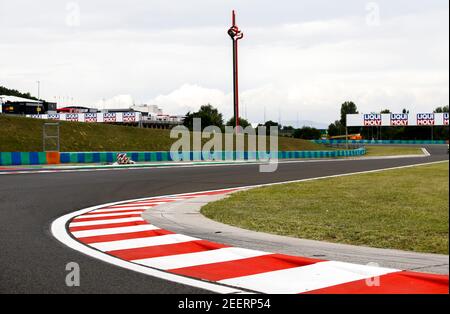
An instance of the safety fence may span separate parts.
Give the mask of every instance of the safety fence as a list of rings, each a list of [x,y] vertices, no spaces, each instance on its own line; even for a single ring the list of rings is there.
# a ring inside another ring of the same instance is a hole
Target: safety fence
[[[444,140],[348,140],[349,145],[350,144],[383,144],[387,145],[391,144],[412,145],[416,145],[420,144],[425,145],[446,144],[448,142]],[[320,144],[345,144],[348,142],[344,139],[340,139],[338,140],[311,140],[315,143]]]
[[[289,151],[267,152],[226,152],[228,151],[206,153],[198,152],[182,152],[173,154],[169,151],[157,152],[0,152],[0,165],[24,165],[61,164],[108,163],[114,163],[117,159],[117,154],[124,153],[132,160],[136,162],[159,162],[182,161],[193,161],[220,160],[224,161],[243,160],[264,160],[277,158],[282,159],[321,158],[351,157],[364,155],[366,152],[365,148],[357,148],[359,149],[343,150],[317,151]]]

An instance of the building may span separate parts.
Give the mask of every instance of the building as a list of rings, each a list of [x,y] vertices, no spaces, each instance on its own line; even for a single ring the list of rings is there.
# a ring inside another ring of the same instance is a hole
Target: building
[[[141,112],[143,115],[144,116],[152,116],[161,115],[163,114],[163,110],[157,106],[155,105],[148,105],[145,104],[141,105],[135,105],[130,108],[133,111]]]
[[[47,106],[45,106],[45,102],[31,99],[24,98],[13,96],[0,95],[0,112],[7,114],[42,114],[49,110],[56,110],[56,103],[47,103],[46,102]]]
[[[141,113],[144,121],[149,121],[165,123],[177,124],[181,124],[184,118],[184,116],[171,115],[163,113],[163,110],[156,105],[150,105],[145,104],[141,105],[135,105],[130,108],[130,111],[135,111]]]
[[[44,111],[47,113],[51,113],[49,114],[56,113],[57,111],[57,103],[55,102],[51,102],[43,101]]]
[[[131,112],[135,112],[135,110],[124,108],[104,108],[106,109],[102,109],[98,112],[107,113],[116,113]]]
[[[95,108],[91,108],[79,106],[67,106],[69,107],[59,108],[58,107],[57,112],[60,113],[95,113],[99,112],[99,110]]]

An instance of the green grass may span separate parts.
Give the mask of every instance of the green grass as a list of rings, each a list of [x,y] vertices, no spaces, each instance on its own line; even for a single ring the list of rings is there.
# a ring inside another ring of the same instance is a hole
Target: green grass
[[[202,208],[202,213],[209,218],[228,224],[238,226],[242,228],[294,237],[383,248],[391,248],[411,251],[448,254],[449,208],[449,163],[437,164],[372,173],[355,175],[259,188],[232,194],[229,198],[208,204]]]
[[[421,148],[419,147],[405,146],[394,146],[388,145],[390,146],[366,146],[367,152],[366,156],[384,156],[405,155],[422,155],[423,153]]]
[[[176,139],[170,139],[170,131],[166,130],[150,129],[142,129],[134,127],[102,124],[94,124],[71,122],[61,122],[60,125],[60,150],[69,152],[72,151],[121,151],[125,150],[132,151],[169,151]],[[45,121],[36,119],[16,117],[4,115],[0,115],[0,151],[8,152],[21,151],[42,151],[42,128]],[[296,150],[328,150],[327,147],[307,141],[293,138],[279,137],[279,150],[291,151]]]

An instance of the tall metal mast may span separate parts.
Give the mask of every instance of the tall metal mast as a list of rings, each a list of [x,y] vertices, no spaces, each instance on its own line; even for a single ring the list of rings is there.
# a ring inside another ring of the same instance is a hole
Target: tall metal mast
[[[239,100],[238,77],[238,40],[243,39],[243,34],[240,30],[236,24],[236,15],[234,9],[232,12],[232,27],[227,31],[232,40],[233,46],[233,84],[234,100],[233,98],[234,104],[234,111],[235,127],[239,126]]]

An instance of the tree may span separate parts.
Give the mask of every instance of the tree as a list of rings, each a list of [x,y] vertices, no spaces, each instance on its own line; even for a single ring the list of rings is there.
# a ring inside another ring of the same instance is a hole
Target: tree
[[[193,128],[193,118],[200,118],[201,120],[202,128],[209,126],[215,126],[223,128],[223,118],[221,113],[219,113],[217,109],[212,106],[211,104],[201,106],[200,110],[192,113],[190,112],[187,113],[183,121],[183,125],[192,130]]]
[[[437,107],[434,111],[434,113],[448,113],[449,111],[449,106],[447,105],[442,107]]]
[[[437,126],[439,127],[435,127],[433,131],[434,135],[434,139],[438,139],[447,140],[449,139],[449,130],[448,126]],[[436,113],[448,113],[449,111],[449,107],[447,104],[446,106],[438,107],[433,111]]]
[[[338,120],[333,123],[329,125],[328,130],[328,135],[331,136],[335,136],[342,135],[343,131],[344,131],[344,127],[343,126],[339,120]]]
[[[341,125],[345,127],[347,125],[346,122],[346,115],[349,114],[356,114],[358,113],[356,104],[350,101],[346,101],[348,102],[344,102],[341,106],[341,117],[340,121]]]
[[[290,126],[282,126],[280,130],[280,135],[283,136],[288,137],[292,137],[295,131],[295,129],[294,127],[289,125]]]
[[[251,125],[246,119],[239,117],[239,126],[242,126],[240,127],[245,128]],[[235,126],[235,118],[234,116],[225,124],[228,126]]]
[[[280,131],[282,127],[280,124],[271,120],[264,122],[264,126],[266,127],[266,132],[268,136],[270,133],[271,126],[272,127],[277,127],[278,129],[278,131]]]
[[[278,123],[271,120],[267,121],[262,125],[266,127],[266,128],[270,128],[272,126],[276,126],[280,129],[281,129],[281,125],[278,124]]]
[[[315,139],[319,139],[321,138],[321,134],[320,130],[317,129],[312,127],[305,126],[303,127],[295,130],[293,136],[295,138],[305,139],[310,140]]]
[[[271,120],[267,121],[263,124],[259,124],[258,127],[263,126],[266,128],[266,135],[270,135],[270,128],[273,126],[277,127],[279,132],[281,131],[282,126],[278,124],[278,123]],[[256,129],[256,133],[258,134],[258,129]]]
[[[392,112],[388,109],[385,109],[381,111],[381,114],[388,114]]]
[[[283,126],[282,128],[282,132],[291,132],[295,131],[295,128],[292,126]]]

